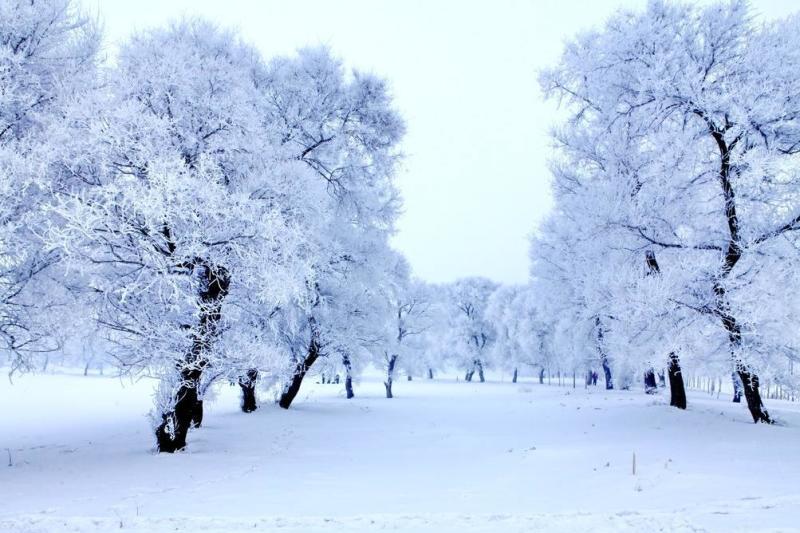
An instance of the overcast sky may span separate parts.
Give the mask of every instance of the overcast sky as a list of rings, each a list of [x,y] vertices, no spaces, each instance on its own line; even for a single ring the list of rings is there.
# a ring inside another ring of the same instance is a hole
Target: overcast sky
[[[483,275],[502,282],[524,282],[528,275],[528,235],[550,208],[548,160],[550,149],[547,133],[556,116],[555,104],[543,101],[537,85],[537,71],[557,61],[563,41],[582,29],[599,25],[620,6],[645,6],[645,0],[460,0],[447,1],[387,0],[86,0],[87,7],[98,12],[105,26],[110,51],[129,34],[186,15],[198,15],[239,30],[246,40],[257,46],[266,56],[289,53],[304,45],[327,44],[349,66],[378,73],[390,81],[398,108],[406,119],[408,132],[402,148],[408,157],[398,180],[404,199],[404,209],[393,244],[407,256],[416,275],[428,281],[443,282],[470,275]],[[784,16],[800,8],[797,0],[760,0],[753,2],[754,10],[770,18]]]

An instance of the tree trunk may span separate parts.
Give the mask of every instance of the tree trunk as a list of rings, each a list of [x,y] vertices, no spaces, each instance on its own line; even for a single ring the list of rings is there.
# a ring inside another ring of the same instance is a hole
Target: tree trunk
[[[731,373],[734,394],[733,395],[733,403],[740,403],[742,395],[742,385],[739,377],[735,371]]]
[[[432,368],[428,368],[428,373],[427,375],[430,380],[434,379],[434,374]]]
[[[175,405],[173,411],[162,415],[162,422],[156,430],[157,447],[159,452],[173,453],[185,448],[187,435],[190,428],[198,399],[196,386],[190,386],[182,385],[177,392]]]
[[[669,356],[669,361],[667,370],[670,387],[670,405],[682,409],[686,409],[687,403],[685,388],[678,355],[672,352]]]
[[[347,399],[352,399],[354,396],[352,381],[352,367],[351,362],[348,355],[344,355],[342,360],[345,371],[345,387],[346,395]]]
[[[393,375],[398,357],[397,355],[392,355],[389,359],[387,367],[387,378],[385,382],[384,382],[386,394],[386,398],[389,399],[393,398],[392,388],[393,380]]]
[[[653,394],[657,392],[657,385],[655,371],[651,368],[645,372],[644,377],[645,392],[648,394]]]
[[[412,381],[413,377],[412,379],[412,375],[409,374],[407,377],[407,381]]]
[[[475,365],[477,366],[479,377],[480,382],[483,383],[485,382],[484,370],[483,368],[482,361],[479,359],[475,361]]]
[[[183,361],[178,361],[181,383],[175,397],[175,404],[173,410],[162,414],[162,422],[156,430],[157,451],[171,453],[185,448],[188,431],[191,426],[200,427],[203,416],[202,402],[197,394],[203,372],[208,363],[205,355],[217,334],[217,326],[221,317],[222,303],[228,293],[230,282],[230,276],[226,269],[219,267],[215,268],[203,262],[193,264],[194,272],[202,272],[203,284],[198,294],[198,298],[201,310],[197,329],[193,332],[192,348]]]
[[[544,378],[545,370],[543,366],[541,369],[540,367],[539,378],[539,384],[544,384]]]
[[[606,390],[611,390],[614,388],[612,376],[610,367],[606,358],[603,358],[601,362],[604,373],[605,381],[605,386]]]
[[[470,382],[471,382],[474,374],[474,368],[468,370],[465,375],[465,381]]]
[[[190,424],[191,428],[197,428],[201,427],[204,415],[204,407],[203,400],[198,396],[197,400],[196,400],[192,410],[192,415]]]
[[[736,198],[731,177],[731,149],[737,141],[728,144],[725,135],[725,130],[721,129],[706,116],[701,116],[707,123],[709,133],[719,147],[720,159],[719,182],[723,192],[725,216],[729,235],[723,263],[713,287],[716,298],[715,303],[715,314],[720,317],[724,328],[728,333],[730,348],[736,371],[741,380],[745,398],[754,422],[773,423],[761,400],[758,376],[745,364],[740,361],[740,355],[742,335],[740,325],[731,313],[724,282],[729,276],[741,258],[742,252],[741,240],[736,204]]]
[[[751,415],[755,423],[761,422],[769,424],[773,422],[762,401],[759,389],[759,378],[748,366],[737,360],[738,353],[741,348],[741,330],[735,318],[727,313],[727,305],[718,302],[717,312],[721,317],[724,326],[728,332],[731,351],[736,367],[736,373],[741,381],[743,392]],[[720,285],[716,285],[715,290],[720,298],[724,299],[725,291]]]
[[[258,369],[249,369],[244,376],[239,376],[239,384],[242,390],[242,395],[241,408],[243,412],[248,413],[255,411],[257,409],[256,394],[255,390],[258,376]]]
[[[769,424],[774,423],[762,402],[759,390],[759,377],[743,365],[738,371],[738,375],[741,380],[748,408],[755,423],[761,422]]]
[[[517,383],[518,375],[518,369],[516,368],[514,368],[512,376],[512,383]]]
[[[278,402],[280,407],[284,409],[289,408],[299,392],[302,382],[308,371],[320,355],[319,346],[315,334],[312,333],[312,340],[310,341],[307,356],[298,362],[291,380],[285,386]]]

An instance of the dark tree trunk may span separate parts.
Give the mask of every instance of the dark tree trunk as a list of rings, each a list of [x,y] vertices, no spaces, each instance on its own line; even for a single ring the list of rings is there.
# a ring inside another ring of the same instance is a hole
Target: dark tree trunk
[[[543,366],[541,369],[540,367],[539,378],[539,384],[543,384],[544,382],[544,380],[545,370]]]
[[[735,371],[731,374],[734,394],[733,395],[733,403],[740,403],[742,395],[742,385],[739,377]]]
[[[240,376],[238,381],[242,391],[242,395],[241,408],[243,412],[248,413],[255,411],[257,409],[256,392],[256,386],[258,375],[258,369],[249,369],[244,376]]]
[[[737,360],[737,355],[741,347],[741,329],[734,317],[727,313],[728,306],[725,302],[725,289],[718,283],[715,287],[718,297],[717,315],[721,316],[723,324],[728,333],[732,356],[737,368],[736,373],[742,385],[742,389],[751,415],[755,423],[761,422],[769,424],[773,422],[761,399],[758,376],[744,364]]]
[[[755,423],[761,422],[769,424],[774,423],[762,402],[759,387],[759,377],[744,366],[737,372],[741,380],[748,408]]]
[[[434,379],[434,374],[432,368],[428,368],[428,371],[427,375],[430,380]]]
[[[655,371],[651,368],[645,372],[644,377],[645,392],[648,394],[653,394],[657,392],[657,385]]]
[[[719,148],[720,160],[719,181],[723,192],[725,217],[727,222],[729,236],[722,267],[713,287],[716,298],[715,305],[715,314],[720,317],[723,326],[728,333],[730,348],[737,374],[741,380],[745,399],[754,422],[773,423],[761,400],[758,376],[748,367],[740,361],[740,355],[742,336],[741,327],[731,312],[724,283],[741,258],[742,252],[741,240],[736,203],[736,198],[731,177],[731,150],[738,141],[738,138],[729,144],[724,136],[727,128],[722,129],[700,111],[699,115],[706,123],[710,134]]]
[[[512,376],[512,383],[517,383],[518,375],[518,369],[516,368],[514,368]]]
[[[206,370],[202,376],[202,380],[198,379],[196,387],[197,391],[197,400],[192,415],[191,428],[198,428],[202,425],[204,414],[204,405],[203,401],[207,391],[213,384],[220,374],[210,376]]]
[[[670,405],[682,409],[686,409],[687,403],[685,388],[678,355],[672,352],[669,356],[669,361],[667,371],[670,387]]]
[[[478,371],[479,379],[481,383],[485,382],[484,370],[483,368],[482,361],[479,359],[475,361],[475,366],[477,367]]]
[[[605,381],[605,386],[606,390],[611,390],[614,388],[612,376],[610,367],[606,358],[603,358],[601,362],[604,373]]]
[[[469,370],[468,370],[465,375],[465,381],[470,382],[471,382],[474,374],[474,368]]]
[[[393,354],[389,359],[387,367],[386,381],[384,382],[386,394],[386,398],[389,399],[393,398],[392,388],[393,380],[393,376],[398,356]]]
[[[354,396],[352,381],[352,366],[348,355],[344,355],[342,360],[345,371],[345,385],[346,395],[347,399],[352,399]]]
[[[278,402],[280,407],[284,409],[289,408],[299,392],[302,382],[308,371],[320,355],[320,350],[315,334],[312,334],[312,339],[309,344],[308,352],[305,358],[297,362],[295,371],[290,381],[286,384]]]
[[[174,410],[162,415],[162,422],[156,430],[157,447],[159,452],[173,453],[186,448],[186,440],[197,402],[197,391],[196,386],[190,386],[182,385],[177,392]]]
[[[192,348],[183,361],[178,362],[176,366],[180,374],[181,385],[176,394],[173,411],[162,413],[162,422],[156,430],[157,447],[159,452],[173,453],[185,448],[188,431],[192,425],[200,427],[203,415],[202,402],[197,394],[203,372],[208,363],[206,353],[217,334],[217,326],[221,317],[222,303],[229,290],[230,276],[226,269],[220,267],[214,268],[200,260],[191,266],[197,272],[201,272],[204,282],[199,292],[200,316],[197,329],[193,334]]]
[[[203,419],[204,413],[204,409],[203,400],[198,397],[196,401],[192,411],[191,426],[193,428],[197,428],[201,427]]]
[[[407,377],[407,381],[411,381],[413,380],[412,375],[409,374]]]

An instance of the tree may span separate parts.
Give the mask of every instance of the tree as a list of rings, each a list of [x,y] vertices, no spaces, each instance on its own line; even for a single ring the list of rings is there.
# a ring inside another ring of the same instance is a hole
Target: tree
[[[291,355],[284,373],[286,379],[278,404],[287,409],[296,396],[306,374],[327,346],[342,345],[333,338],[342,324],[336,319],[347,316],[348,303],[340,295],[343,290],[350,293],[371,277],[373,255],[386,247],[398,212],[399,197],[393,182],[395,169],[400,157],[397,146],[404,132],[403,122],[394,110],[385,82],[374,76],[358,72],[347,73],[340,62],[331,56],[326,48],[302,49],[296,57],[275,59],[269,66],[263,88],[264,100],[269,104],[268,119],[277,126],[272,139],[286,159],[298,162],[317,178],[318,202],[314,239],[306,249],[306,260],[312,271],[305,283],[305,293],[291,304],[282,308],[283,324],[291,324],[290,333],[281,335]]]
[[[450,334],[449,338],[451,353],[459,366],[466,369],[465,380],[471,381],[476,370],[481,382],[485,381],[484,370],[496,335],[493,325],[486,316],[487,303],[492,293],[497,289],[498,285],[490,280],[478,277],[460,279],[451,285],[448,297],[450,320]]]
[[[94,24],[70,0],[36,1],[9,0],[0,3],[0,314],[0,346],[11,358],[11,372],[32,369],[32,356],[59,348],[64,331],[57,316],[72,300],[57,282],[60,255],[46,246],[39,237],[51,221],[43,206],[52,192],[64,189],[67,157],[58,140],[59,131],[71,128],[63,123],[71,102],[90,89],[95,78],[99,35]]]
[[[537,303],[531,286],[502,285],[491,294],[487,304],[486,317],[493,325],[496,335],[492,347],[490,357],[494,364],[502,367],[512,374],[512,382],[517,382],[519,371],[525,368],[545,368],[549,365],[545,348],[547,332],[537,313]]]
[[[270,124],[264,121],[257,77],[263,69],[257,54],[230,34],[202,21],[186,20],[165,29],[141,33],[124,46],[107,82],[108,90],[83,110],[86,127],[81,140],[92,159],[73,166],[74,187],[56,196],[50,209],[61,218],[60,225],[50,228],[49,239],[84,277],[95,315],[116,346],[114,355],[125,372],[154,372],[162,379],[154,414],[158,451],[173,452],[185,447],[188,428],[202,421],[198,394],[206,369],[250,368],[264,349],[251,341],[260,336],[260,321],[252,318],[253,311],[277,305],[298,293],[309,273],[299,252],[306,236],[287,199],[284,183],[303,178],[297,165],[282,164],[267,143]]]
[[[410,279],[410,269],[405,259],[397,254],[390,269],[390,276],[393,281],[384,291],[387,307],[385,326],[384,341],[376,352],[380,354],[379,359],[385,371],[384,385],[387,398],[393,398],[393,383],[398,366],[402,364],[409,375],[420,370],[419,359],[424,350],[424,334],[431,326],[431,310],[430,293],[424,283]]]

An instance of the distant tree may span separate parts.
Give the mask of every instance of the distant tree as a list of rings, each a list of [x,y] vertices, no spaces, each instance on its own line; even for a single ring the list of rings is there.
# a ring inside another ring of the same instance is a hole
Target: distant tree
[[[458,366],[466,370],[465,381],[471,381],[476,371],[481,382],[485,381],[485,366],[491,353],[491,347],[496,335],[493,325],[486,315],[487,304],[490,296],[499,285],[486,278],[475,277],[458,280],[449,287],[448,301],[450,353]]]
[[[402,365],[409,376],[421,370],[421,357],[425,348],[423,335],[431,326],[431,294],[423,283],[411,279],[409,266],[403,257],[397,256],[392,269],[392,277],[394,281],[383,294],[386,299],[387,309],[384,340],[377,352],[385,372],[384,384],[387,399],[393,397],[393,384],[398,368]]]

